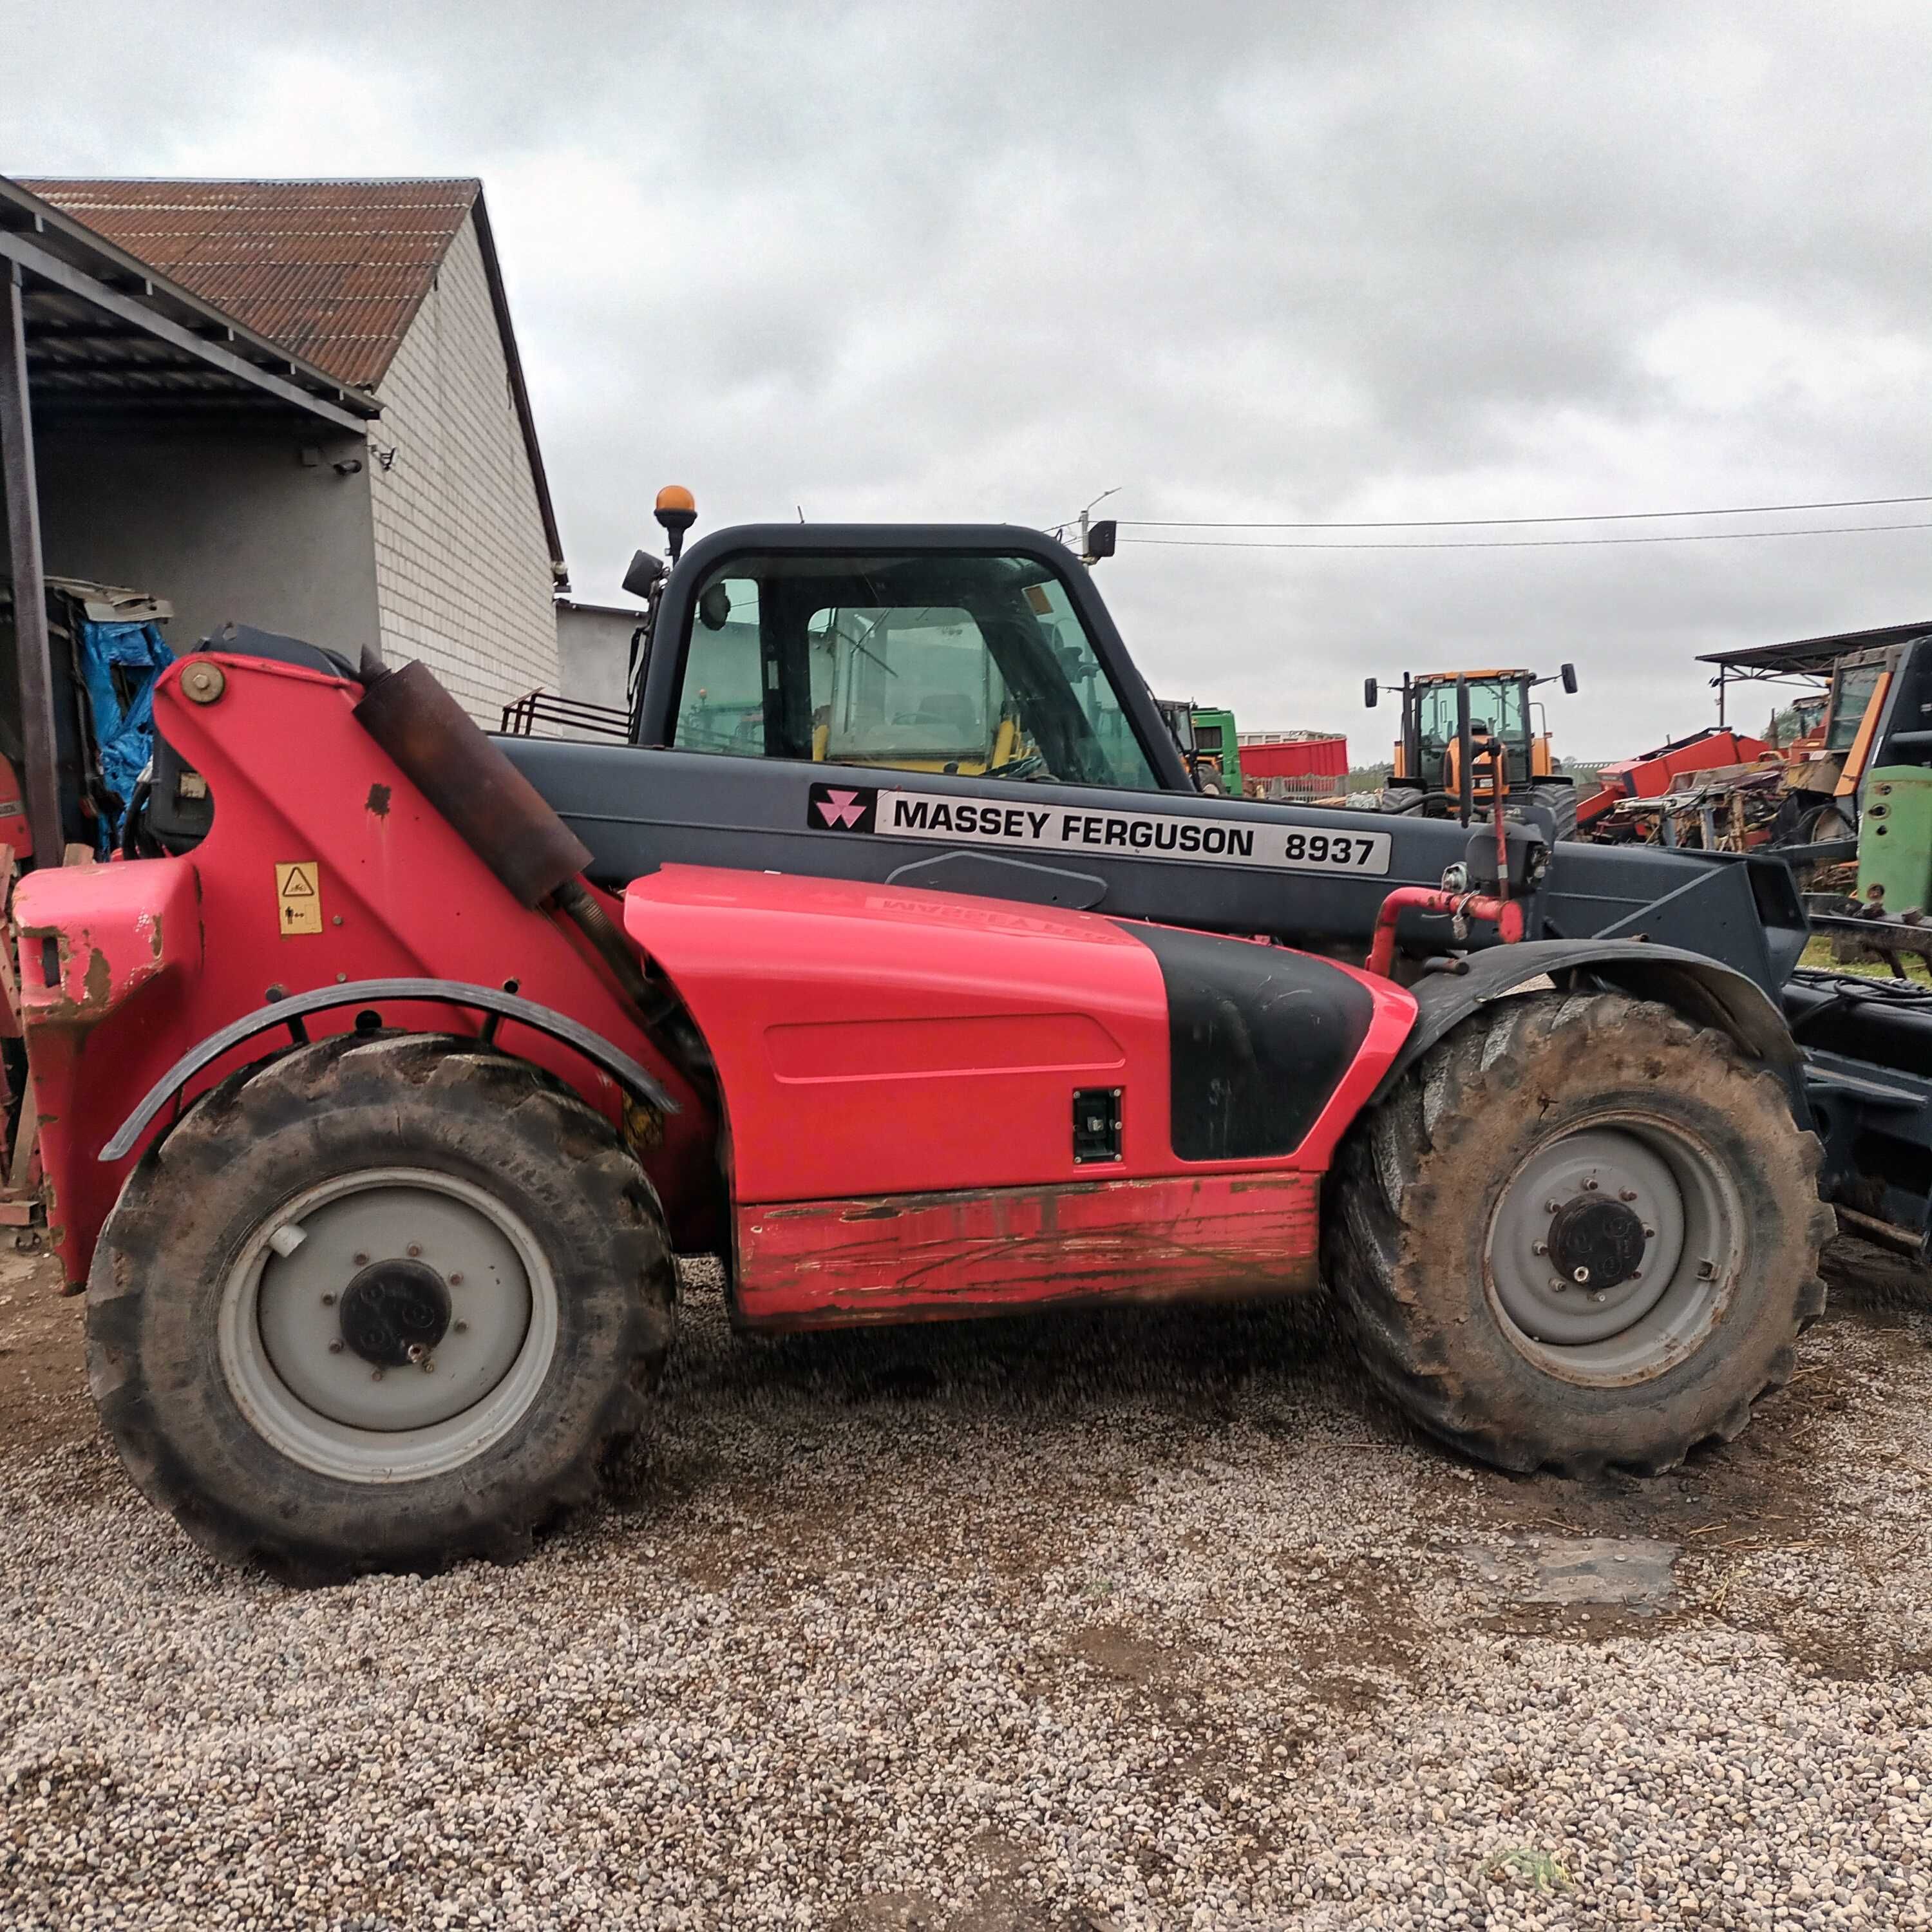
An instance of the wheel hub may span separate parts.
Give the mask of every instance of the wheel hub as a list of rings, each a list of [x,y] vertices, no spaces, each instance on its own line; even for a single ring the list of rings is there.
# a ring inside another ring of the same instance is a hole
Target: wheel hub
[[[1563,1204],[1552,1219],[1546,1244],[1556,1271],[1585,1289],[1603,1292],[1634,1279],[1641,1270],[1645,1251],[1645,1225],[1638,1214],[1622,1201],[1603,1198],[1600,1194],[1583,1194]]]
[[[441,1275],[421,1262],[394,1258],[372,1263],[354,1276],[342,1294],[338,1315],[342,1339],[350,1351],[373,1366],[399,1369],[421,1364],[448,1333],[452,1316],[452,1295]]]
[[[1608,1127],[1592,1127],[1549,1142],[1524,1164],[1496,1205],[1487,1262],[1504,1312],[1532,1341],[1562,1348],[1601,1344],[1640,1323],[1663,1296],[1683,1257],[1685,1226],[1683,1195],[1666,1162],[1636,1136]]]
[[[359,1430],[386,1435],[447,1427],[453,1440],[467,1426],[460,1419],[490,1396],[518,1359],[532,1316],[532,1274],[517,1242],[482,1192],[449,1180],[404,1178],[384,1172],[344,1177],[283,1210],[254,1279],[251,1346],[259,1350],[260,1400],[266,1409],[285,1407],[292,1438],[313,1430]]]

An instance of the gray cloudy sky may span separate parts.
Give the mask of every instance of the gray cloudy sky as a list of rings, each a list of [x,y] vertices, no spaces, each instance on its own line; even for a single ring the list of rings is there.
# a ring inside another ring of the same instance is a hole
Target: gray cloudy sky
[[[251,7],[0,0],[0,172],[165,175],[477,174],[484,179],[578,595],[609,598],[662,481],[692,486],[706,525],[772,516],[1061,521],[1106,488],[1121,518],[1370,520],[1592,512],[1923,494],[1931,489],[1932,11],[1923,3],[1454,4],[770,6],[442,4]],[[1772,541],[1469,551],[1124,547],[1101,581],[1156,688],[1232,704],[1246,724],[1346,728],[1358,757],[1377,754],[1389,718],[1360,711],[1365,671],[1574,658],[1585,693],[1552,704],[1560,749],[1613,756],[1710,718],[1696,652],[1932,614],[1932,530]],[[1932,520],[1923,506],[1650,527],[1687,530]],[[1408,536],[1634,535],[1642,525]]]

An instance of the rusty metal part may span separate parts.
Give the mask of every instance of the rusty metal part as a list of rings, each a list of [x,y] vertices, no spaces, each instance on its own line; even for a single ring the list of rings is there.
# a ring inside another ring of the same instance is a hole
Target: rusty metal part
[[[365,694],[355,708],[355,716],[521,904],[532,908],[590,864],[591,854],[529,782],[487,737],[421,661],[388,671],[366,654],[362,667]]]
[[[592,944],[650,1025],[656,1024],[676,1003],[668,995],[652,988],[632,946],[593,894],[581,881],[573,878],[559,886],[554,896],[555,904]]]
[[[1842,1230],[1916,1259],[1924,1256],[1925,1244],[1922,1238],[1910,1230],[1839,1203],[1833,1204]]]
[[[197,704],[208,705],[218,700],[226,690],[226,676],[220,667],[211,662],[191,662],[183,669],[179,682],[184,694]]]

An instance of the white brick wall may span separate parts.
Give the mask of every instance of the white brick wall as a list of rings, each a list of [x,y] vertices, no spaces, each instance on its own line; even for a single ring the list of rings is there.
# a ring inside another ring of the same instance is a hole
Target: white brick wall
[[[379,612],[383,655],[392,664],[424,659],[481,724],[495,729],[504,703],[535,688],[557,688],[559,668],[549,551],[472,220],[460,230],[378,391],[384,412],[372,428],[372,443],[397,449],[391,470],[370,464]]]

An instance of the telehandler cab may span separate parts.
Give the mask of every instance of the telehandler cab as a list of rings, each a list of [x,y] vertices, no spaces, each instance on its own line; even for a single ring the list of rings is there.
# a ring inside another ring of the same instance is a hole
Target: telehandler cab
[[[650,599],[629,744],[486,740],[419,664],[394,670],[253,632],[181,661],[160,682],[154,782],[121,862],[32,873],[18,891],[22,1001],[62,1262],[87,1294],[90,1383],[132,1479],[209,1550],[298,1576],[516,1556],[546,1520],[592,1494],[606,1450],[644,1424],[672,1334],[675,1250],[723,1252],[735,1322],[764,1330],[1131,1302],[1222,1301],[1334,1287],[1372,1374],[1425,1430],[1505,1468],[1661,1470],[1742,1428],[1821,1306],[1820,1096],[1852,1118],[1858,1072],[1810,1077],[1776,1002],[1806,938],[1788,872],[1777,862],[1550,843],[1534,823],[1459,824],[1202,796],[1078,560],[1048,537],[1004,526],[769,525],[723,530],[632,574]]]

